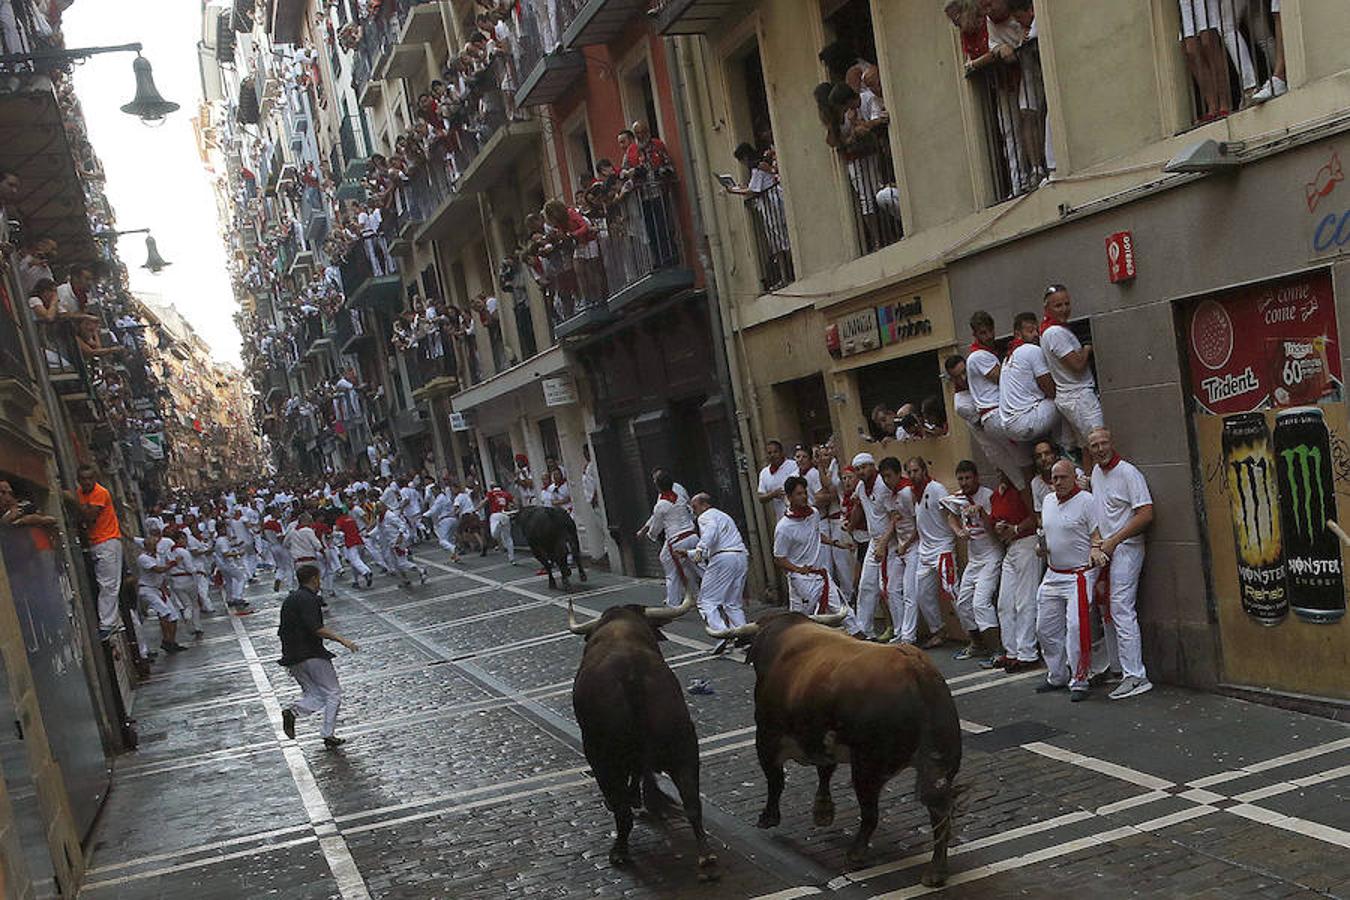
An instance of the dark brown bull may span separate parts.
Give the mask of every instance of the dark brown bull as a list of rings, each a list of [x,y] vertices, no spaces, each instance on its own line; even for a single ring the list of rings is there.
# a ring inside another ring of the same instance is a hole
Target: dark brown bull
[[[659,814],[665,803],[654,778],[657,772],[667,773],[674,782],[697,843],[699,880],[717,879],[717,857],[711,852],[702,824],[702,810],[699,792],[699,745],[680,684],[659,650],[660,626],[691,610],[695,601],[690,594],[679,608],[650,608],[635,604],[611,607],[594,620],[578,625],[569,599],[569,630],[587,639],[573,688],[573,707],[582,735],[584,753],[607,805],[615,817],[617,836],[609,854],[610,863],[618,868],[629,863],[628,846],[635,807],[645,806],[649,813]]]
[[[767,782],[768,798],[757,825],[766,829],[780,824],[780,799],[784,785],[784,761],[789,760],[817,767],[819,782],[813,809],[815,825],[828,826],[835,816],[829,781],[839,763],[849,763],[861,815],[860,829],[847,854],[850,865],[863,865],[878,818],[878,797],[886,781],[908,766],[915,766],[917,798],[928,808],[934,834],[933,858],[922,882],[932,887],[944,883],[956,788],[953,784],[961,761],[961,738],[957,711],[944,678],[922,652],[910,646],[895,647],[862,642],[818,623],[843,617],[811,617],[783,612],[731,631],[708,630],[713,637],[755,636],[747,657],[756,669],[756,748]]]

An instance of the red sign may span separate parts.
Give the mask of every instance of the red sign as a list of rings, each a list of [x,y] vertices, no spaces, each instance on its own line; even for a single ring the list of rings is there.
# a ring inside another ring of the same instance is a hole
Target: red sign
[[[1123,231],[1107,236],[1106,247],[1109,280],[1112,284],[1132,280],[1137,275],[1134,246],[1131,232]]]
[[[1203,412],[1220,415],[1339,401],[1342,397],[1342,378],[1334,297],[1329,272],[1320,271],[1248,287],[1203,299],[1190,309],[1185,323],[1193,398]]]

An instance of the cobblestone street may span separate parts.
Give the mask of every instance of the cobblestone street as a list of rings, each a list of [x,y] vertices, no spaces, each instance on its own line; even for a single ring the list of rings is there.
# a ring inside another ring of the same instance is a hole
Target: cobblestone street
[[[369,592],[342,591],[328,611],[329,626],[362,647],[335,660],[345,691],[338,732],[349,740],[340,751],[324,750],[314,717],[300,719],[298,742],[284,739],[280,712],[297,688],[276,661],[279,599],[254,586],[252,617],[209,619],[205,639],[187,653],[159,662],[157,674],[136,694],[140,750],[118,759],[111,794],[95,833],[92,867],[81,895],[91,898],[417,898],[531,896],[736,897],[912,897],[937,892],[918,883],[930,849],[927,813],[913,798],[910,771],[889,784],[868,869],[849,871],[843,856],[858,820],[847,777],[835,778],[835,825],[815,829],[809,820],[815,773],[790,766],[781,827],[769,832],[753,828],[765,791],[753,746],[753,671],[734,654],[714,658],[694,614],[668,628],[664,650],[682,683],[706,677],[716,693],[687,698],[700,738],[705,816],[724,870],[718,885],[697,884],[690,836],[680,818],[659,826],[640,818],[633,835],[633,867],[619,872],[606,861],[612,822],[585,767],[569,691],[583,643],[565,631],[565,602],[524,559],[512,568],[496,555],[455,566],[435,564],[427,585],[405,590],[380,577]],[[1350,897],[1350,726],[1240,701],[1166,687],[1130,701],[1111,704],[1101,691],[1073,706],[1064,694],[1034,695],[1039,673],[1008,675],[950,659],[955,646],[935,654],[953,689],[963,722],[965,800],[957,825],[946,896]],[[580,614],[623,602],[658,603],[659,585],[596,572],[575,596]]]

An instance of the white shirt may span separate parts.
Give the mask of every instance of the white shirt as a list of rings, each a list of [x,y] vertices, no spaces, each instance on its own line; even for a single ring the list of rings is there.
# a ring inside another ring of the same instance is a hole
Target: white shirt
[[[152,571],[155,567],[162,564],[157,556],[148,552],[143,552],[137,556],[138,576],[138,587],[145,588],[158,592],[162,589],[165,579],[165,573]]]
[[[194,571],[205,575],[209,569],[209,563],[210,547],[204,542],[189,531],[187,538],[187,549],[194,559]]]
[[[775,473],[766,465],[759,474],[758,489],[759,493],[765,493],[782,488],[787,478],[798,475],[798,469],[795,460],[785,459],[780,465]],[[771,504],[772,517],[774,521],[782,517],[786,506],[786,500],[780,496],[774,498]]]
[[[81,312],[80,303],[72,287],[68,282],[57,286],[57,301],[56,305],[58,312],[69,314],[77,314]]]
[[[434,496],[426,512],[427,517],[436,522],[446,517],[455,515],[453,499],[447,493],[439,493]]]
[[[1047,365],[1055,383],[1058,393],[1073,393],[1095,389],[1095,380],[1090,367],[1085,366],[1082,372],[1073,372],[1064,364],[1063,359],[1069,354],[1081,349],[1082,344],[1069,328],[1063,325],[1053,325],[1042,332],[1040,345],[1044,353]]]
[[[1066,570],[1090,567],[1091,535],[1094,530],[1099,530],[1097,503],[1092,493],[1080,490],[1062,504],[1055,493],[1048,494],[1043,502],[1042,522],[1048,553],[1048,564],[1055,569]]]
[[[389,542],[391,546],[403,546],[405,542],[411,539],[411,532],[405,519],[393,509],[387,510],[382,520],[381,527],[384,536]]]
[[[698,545],[691,553],[691,557],[697,562],[708,562],[716,555],[724,553],[747,553],[743,539],[733,519],[727,513],[715,508],[708,508],[698,519],[700,538]]]
[[[969,389],[977,408],[980,412],[1000,407],[1000,384],[989,376],[999,365],[998,357],[987,349],[979,348],[970,352],[966,361]]]
[[[548,505],[563,509],[571,515],[573,511],[573,507],[570,488],[565,480],[563,483],[550,485],[549,490],[549,498]]]
[[[968,390],[954,391],[953,400],[956,414],[973,427],[978,427],[980,420],[978,408],[974,398]]]
[[[1044,499],[1048,494],[1053,493],[1053,487],[1038,473],[1032,477],[1029,483],[1029,487],[1033,498],[1033,505],[1035,513],[1040,513],[1043,508],[1043,503]]]
[[[1098,518],[1104,539],[1121,531],[1138,508],[1152,504],[1151,494],[1142,473],[1130,463],[1122,459],[1107,472],[1100,464],[1094,467],[1091,480],[1092,496],[1096,499]],[[1143,545],[1145,536],[1141,533],[1132,536],[1121,543],[1132,545]]]
[[[969,535],[968,548],[971,559],[988,559],[1002,556],[1002,544],[985,528],[984,519],[977,510],[982,510],[987,515],[992,513],[992,502],[993,492],[988,486],[980,485],[973,496],[961,495],[971,502],[963,511],[961,518],[963,526]]]
[[[473,512],[475,507],[474,503],[469,491],[463,490],[454,498],[452,510],[453,514],[460,516]]]
[[[231,518],[226,521],[226,530],[233,545],[238,549],[248,546],[252,547],[252,537],[248,525],[242,518],[238,519]]]
[[[297,560],[301,560],[307,557],[316,560],[323,555],[323,545],[311,527],[294,527],[286,532],[282,542],[286,550]]]
[[[413,485],[409,485],[402,488],[400,492],[406,505],[406,514],[413,515],[419,514],[422,510],[422,498],[420,492]]]
[[[196,577],[196,563],[190,550],[185,546],[174,548],[170,555],[175,567],[167,574],[175,576],[185,576]]]
[[[854,495],[857,502],[861,503],[867,525],[869,538],[873,540],[881,538],[889,526],[892,507],[891,503],[892,493],[878,473],[869,491],[866,481],[860,478]]]
[[[1007,419],[1032,409],[1046,397],[1035,379],[1050,374],[1043,350],[1038,344],[1024,343],[1016,348],[1002,367],[999,384],[999,402],[1002,418]]]
[[[686,500],[680,498],[678,491],[674,491],[676,498],[673,502],[667,498],[659,497],[655,504],[647,525],[649,539],[653,541],[671,541],[689,532],[695,531],[694,518]]]
[[[832,486],[836,488],[836,498],[823,507],[819,506],[815,500],[816,495],[823,490],[823,484],[819,467],[814,465],[800,476],[806,479],[809,499],[813,507],[821,513],[821,525],[824,526],[824,519],[827,515],[840,511],[841,507],[837,496],[838,480],[832,478]]]
[[[939,502],[950,494],[947,488],[938,481],[930,479],[916,501],[915,512],[916,527],[918,532],[919,556],[921,564],[934,565],[940,556],[955,549],[955,537],[946,518],[947,514]]]
[[[773,543],[773,553],[776,558],[783,558],[794,565],[804,567],[817,567],[821,545],[820,527],[821,523],[819,514],[814,508],[807,517],[795,518],[785,515],[776,524]],[[788,573],[790,577],[798,573]]]

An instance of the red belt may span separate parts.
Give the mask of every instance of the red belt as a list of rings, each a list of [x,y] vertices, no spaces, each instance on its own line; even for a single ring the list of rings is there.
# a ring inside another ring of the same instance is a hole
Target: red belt
[[[997,406],[994,407],[979,409],[978,412],[981,417],[991,412],[998,410],[1000,408]]]
[[[1076,579],[1078,618],[1079,661],[1074,674],[1075,680],[1086,681],[1090,675],[1091,657],[1091,627],[1089,613],[1089,598],[1086,582],[1086,574],[1090,567],[1064,569],[1048,566],[1051,571],[1059,574],[1074,575]]]

